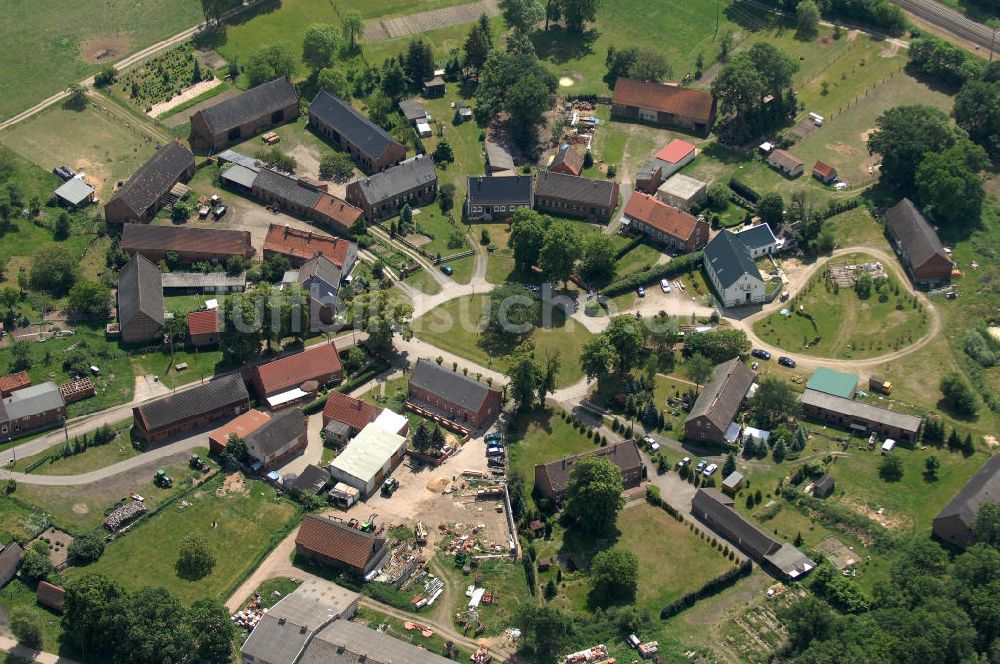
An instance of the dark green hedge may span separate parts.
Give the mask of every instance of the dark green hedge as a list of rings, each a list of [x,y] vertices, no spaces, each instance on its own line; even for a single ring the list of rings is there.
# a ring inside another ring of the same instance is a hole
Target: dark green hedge
[[[664,264],[657,265],[647,270],[630,275],[612,283],[602,291],[602,295],[612,297],[635,289],[641,286],[645,286],[655,283],[664,278],[671,278],[695,270],[700,266],[703,256],[702,252],[698,251],[675,258]]]
[[[681,597],[662,609],[660,616],[661,620],[666,620],[693,606],[696,601],[716,594],[736,583],[739,579],[749,575],[752,571],[752,563],[749,559],[740,565],[707,582],[700,588]]]

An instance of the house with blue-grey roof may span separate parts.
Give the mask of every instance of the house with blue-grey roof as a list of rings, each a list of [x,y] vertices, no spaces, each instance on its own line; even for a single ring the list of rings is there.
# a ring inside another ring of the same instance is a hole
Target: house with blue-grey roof
[[[712,284],[720,303],[725,307],[731,307],[760,304],[766,300],[765,283],[746,244],[736,234],[724,229],[704,249],[704,268],[708,279]]]
[[[14,391],[0,403],[0,435],[4,440],[58,425],[66,419],[65,401],[58,386],[50,381],[41,384],[28,387]]]
[[[534,200],[532,176],[527,175],[521,176],[510,176],[492,177],[480,176],[468,178],[466,212],[468,220],[479,220],[486,219],[499,220],[508,218],[519,208],[532,209]]]
[[[377,222],[398,215],[403,206],[419,207],[432,203],[437,195],[437,176],[433,158],[428,155],[418,155],[377,174],[356,180],[347,186],[346,195],[347,202],[364,211],[366,221]]]

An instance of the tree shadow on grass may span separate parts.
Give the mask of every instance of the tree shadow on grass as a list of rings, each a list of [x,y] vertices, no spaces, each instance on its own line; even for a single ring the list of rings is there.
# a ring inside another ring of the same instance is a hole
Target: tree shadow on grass
[[[548,60],[556,64],[564,64],[571,61],[580,59],[585,56],[593,53],[593,44],[600,35],[596,29],[587,30],[582,33],[573,33],[560,26],[551,26],[548,31],[541,30],[533,33],[531,39],[539,59]]]

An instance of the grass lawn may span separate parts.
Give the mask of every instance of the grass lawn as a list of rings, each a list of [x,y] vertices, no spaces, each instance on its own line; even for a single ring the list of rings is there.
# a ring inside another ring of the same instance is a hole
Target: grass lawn
[[[32,485],[20,483],[13,497],[29,506],[36,506],[51,516],[55,525],[76,534],[96,529],[103,523],[105,510],[132,492],[144,496],[148,509],[153,510],[170,498],[191,488],[193,478],[202,478],[202,473],[192,470],[187,463],[188,452],[172,457],[160,465],[174,481],[173,487],[169,489],[156,488],[153,484],[153,467],[147,466],[123,473],[102,482],[66,487]],[[207,458],[208,448],[199,448],[190,452]]]
[[[192,506],[185,508],[175,504],[141,524],[125,536],[108,545],[102,559],[85,569],[72,569],[66,573],[71,578],[90,572],[102,573],[120,582],[128,589],[133,590],[146,586],[164,586],[186,604],[205,596],[213,596],[222,600],[255,564],[255,558],[274,544],[271,539],[282,532],[297,515],[297,508],[291,501],[276,498],[274,489],[259,481],[245,480],[245,492],[230,492],[222,498],[215,494],[223,482],[221,475],[185,498]],[[181,540],[189,533],[199,533],[205,537],[216,558],[216,563],[211,575],[198,581],[180,579],[174,568]]]
[[[119,434],[115,440],[104,445],[88,447],[85,451],[66,457],[62,456],[63,444],[55,445],[40,453],[29,457],[19,458],[11,470],[24,473],[30,464],[45,456],[51,459],[32,470],[31,475],[75,475],[106,467],[141,454],[131,443],[130,430],[132,423],[131,419],[117,424],[113,427]]]
[[[52,0],[39,0],[31,4],[31,11],[24,11],[24,4],[18,0],[1,0],[0,11],[5,17],[5,38],[0,46],[0,62],[4,63],[5,74],[0,84],[0,118],[5,119],[98,70],[101,65],[86,62],[82,56],[88,47],[93,53],[102,49],[87,42],[114,39],[122,43],[112,47],[116,52],[108,61],[115,62],[126,55],[190,27],[203,20],[200,3],[196,0],[177,0],[166,4],[157,0],[142,0],[114,5],[98,0],[80,0],[71,4]]]
[[[460,284],[468,284],[471,280],[475,271],[476,256],[474,255],[448,262],[447,265],[451,267],[454,271],[451,277],[454,281]],[[435,267],[435,269],[440,269],[440,267]]]
[[[61,616],[53,611],[39,605],[36,600],[36,590],[16,577],[0,591],[0,608],[7,614],[16,609],[24,609],[36,617],[42,631],[42,649],[47,652],[58,653],[62,651],[61,640],[63,633],[61,626]],[[7,660],[12,662],[17,660]]]
[[[464,227],[456,222],[454,226],[435,203],[422,208],[413,217],[419,235],[415,238],[408,238],[411,242],[415,239],[419,241],[429,240],[420,247],[434,257],[439,255],[444,257],[465,251],[471,248]]]
[[[43,343],[31,343],[32,365],[28,372],[34,384],[50,381],[60,384],[70,381],[71,377],[62,367],[62,360],[72,348],[81,349],[87,354],[90,362],[101,369],[101,376],[90,376],[96,387],[96,396],[67,406],[69,418],[102,410],[131,400],[134,387],[134,376],[128,356],[118,349],[116,345],[105,338],[102,325],[77,324],[74,335],[58,339],[48,339]],[[11,360],[11,352],[9,348],[0,349],[0,367],[8,367]]]
[[[812,315],[812,319],[794,313],[787,317],[776,312],[755,323],[754,330],[762,339],[777,346],[798,352],[823,357],[863,358],[872,357],[905,347],[922,337],[927,329],[926,315],[913,307],[907,284],[900,284],[893,275],[881,295],[873,290],[871,297],[863,301],[851,288],[833,289],[822,275],[815,278],[788,303],[788,310],[795,312],[802,310]],[[853,254],[832,260],[831,265],[855,264],[873,259],[862,254]]]
[[[638,245],[623,256],[617,260],[616,275],[619,277],[648,269],[657,263],[658,259],[664,254],[657,248],[644,242]],[[613,236],[614,241],[619,251],[632,239],[621,236]]]
[[[86,173],[89,181],[100,183],[96,193],[103,201],[109,199],[118,180],[126,179],[155,152],[155,142],[145,140],[146,136],[127,129],[115,119],[90,107],[83,111],[72,111],[54,107],[32,117],[2,135],[3,143],[47,171],[58,165],[68,165],[76,171]],[[47,199],[52,192],[47,192],[43,199]]]
[[[441,287],[437,281],[430,275],[426,269],[420,269],[406,277],[403,281],[425,295],[435,295],[441,291]]]
[[[489,352],[479,345],[479,328],[483,319],[487,297],[478,295],[458,298],[441,305],[413,322],[416,336],[442,349],[498,371],[504,367],[501,357],[497,356],[495,365]],[[569,385],[582,378],[582,372],[577,361],[581,350],[591,335],[582,325],[554,310],[552,327],[548,329],[537,327],[529,334],[536,344],[536,356],[542,358],[547,353],[559,352],[562,360],[557,382],[558,387]]]
[[[510,462],[511,468],[522,476],[529,485],[533,483],[535,465],[549,462],[570,455],[586,451],[594,448],[594,441],[560,417],[561,409],[536,409],[529,413],[519,415],[513,419],[508,431]]]
[[[261,605],[266,608],[271,608],[279,601],[299,587],[302,582],[300,579],[293,579],[286,577],[279,577],[265,581],[240,605],[243,607],[247,606],[253,600],[254,596],[259,594],[261,597]]]
[[[136,375],[158,375],[161,383],[170,388],[209,378],[218,373],[235,368],[231,362],[224,361],[222,352],[216,349],[200,350],[186,350],[177,348],[172,359],[168,351],[133,357],[132,364]],[[178,372],[175,367],[185,362],[189,368]]]

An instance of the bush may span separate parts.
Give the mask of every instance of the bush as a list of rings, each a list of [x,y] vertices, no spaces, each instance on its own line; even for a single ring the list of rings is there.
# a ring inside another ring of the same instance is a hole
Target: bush
[[[97,561],[102,555],[104,551],[105,545],[103,537],[98,533],[89,533],[76,538],[69,546],[67,551],[70,562],[74,565],[86,565]]]
[[[33,649],[38,649],[41,647],[43,638],[41,624],[37,615],[31,611],[22,607],[18,607],[11,612],[9,618],[9,627],[20,645]]]
[[[734,177],[729,180],[729,186],[737,195],[750,202],[756,204],[761,196],[752,188]]]
[[[353,162],[348,154],[338,152],[324,155],[320,160],[319,171],[320,177],[324,179],[345,180],[351,177],[354,171],[354,166]]]

